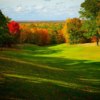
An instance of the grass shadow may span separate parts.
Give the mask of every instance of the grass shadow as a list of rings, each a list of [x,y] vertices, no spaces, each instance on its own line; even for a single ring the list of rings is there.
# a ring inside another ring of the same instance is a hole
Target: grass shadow
[[[100,96],[99,97],[100,91],[99,92],[100,84],[99,86],[100,82],[100,70],[99,65],[100,67],[100,62],[95,62],[84,60],[78,60],[63,58],[53,57],[49,57],[35,56],[34,55],[33,60],[25,61],[18,59],[17,60],[5,59],[0,58],[0,71],[2,78],[1,77],[0,88],[0,97],[3,98],[10,98],[8,99],[15,98],[21,99],[44,100],[69,100],[67,99],[76,100],[88,100],[86,99],[95,100],[99,100]],[[34,65],[34,59],[38,61],[40,63],[35,63]]]

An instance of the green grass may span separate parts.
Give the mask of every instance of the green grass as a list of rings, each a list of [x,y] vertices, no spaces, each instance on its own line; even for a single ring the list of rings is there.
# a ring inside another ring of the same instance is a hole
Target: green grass
[[[100,98],[100,69],[100,47],[96,46],[78,45],[72,45],[72,46],[64,44],[52,46],[45,47],[41,47],[25,44],[27,45],[22,45],[18,46],[18,49],[5,49],[2,51],[0,51],[0,100],[99,100]]]

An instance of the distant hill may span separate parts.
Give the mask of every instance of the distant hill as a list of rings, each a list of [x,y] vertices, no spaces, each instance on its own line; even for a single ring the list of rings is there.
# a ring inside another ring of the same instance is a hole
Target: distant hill
[[[35,22],[40,23],[46,22],[44,23],[53,22],[64,22],[64,20],[57,20],[45,21],[44,21],[39,20],[41,21],[37,20],[28,21],[24,20],[22,21],[18,21],[16,22],[23,23],[37,23]]]

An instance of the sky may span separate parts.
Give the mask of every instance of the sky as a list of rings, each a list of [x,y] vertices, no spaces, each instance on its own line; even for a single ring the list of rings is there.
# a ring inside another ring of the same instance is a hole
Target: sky
[[[4,14],[14,20],[20,21],[21,20],[29,20],[27,21],[36,20],[64,20],[68,18],[80,17],[79,16],[79,12],[81,3],[85,1],[83,0],[0,0],[0,8]]]

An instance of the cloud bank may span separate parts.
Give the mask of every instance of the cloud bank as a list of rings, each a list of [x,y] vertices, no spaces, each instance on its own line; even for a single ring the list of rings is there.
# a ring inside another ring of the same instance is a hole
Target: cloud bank
[[[61,0],[63,1],[59,0],[26,0],[28,1],[24,0],[9,0],[9,4],[8,2],[7,4],[8,0],[0,0],[0,9],[2,9],[5,14],[13,19],[18,20],[65,20],[67,18],[72,17],[70,18],[74,17],[78,17],[79,15],[78,10],[79,12],[80,6],[80,4],[85,1],[83,0]]]

